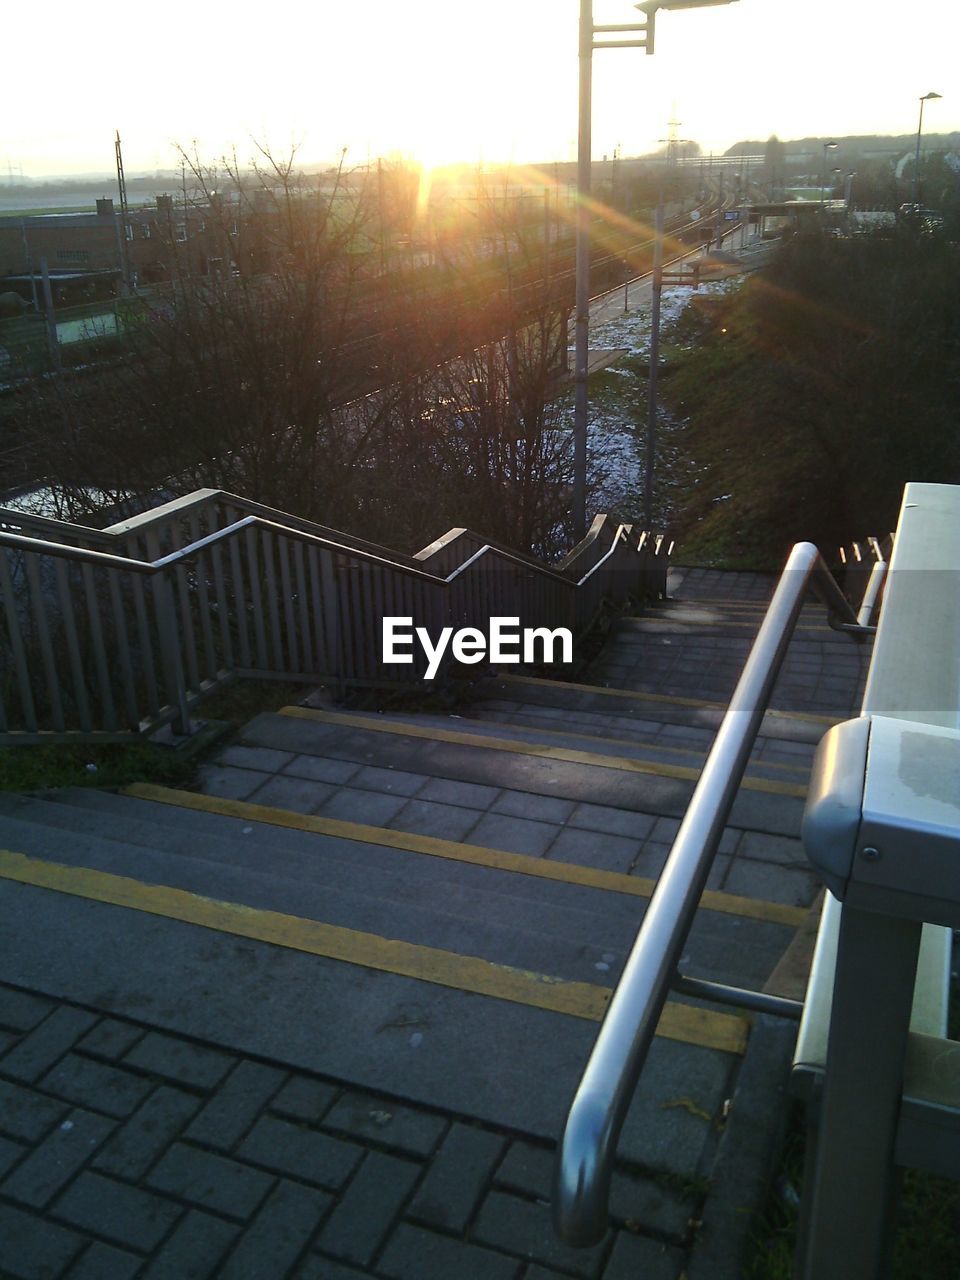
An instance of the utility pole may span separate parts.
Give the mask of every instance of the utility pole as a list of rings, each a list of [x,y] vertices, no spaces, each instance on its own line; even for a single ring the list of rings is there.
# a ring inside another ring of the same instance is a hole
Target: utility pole
[[[123,164],[121,142],[119,131],[115,132],[115,153],[120,205],[120,261],[124,293],[129,292],[130,284],[130,277],[128,243],[128,211],[127,196]]]
[[[652,294],[651,335],[649,355],[648,390],[648,417],[645,453],[644,486],[644,527],[649,530],[652,526],[653,487],[656,455],[657,401],[657,381],[659,358],[660,318],[663,270],[663,239],[664,223],[663,186],[661,182],[655,220],[655,231]]]
[[[383,179],[382,158],[378,157],[377,171],[378,189],[378,195],[380,267],[381,275],[385,274],[385,257]]]
[[[27,235],[26,222],[26,218],[21,218],[21,231],[24,253],[25,267],[30,276],[30,280],[33,304],[35,312],[39,312],[39,303],[37,291],[36,279],[32,262]]]
[[[59,375],[62,371],[62,364],[55,312],[47,260],[43,256],[40,261],[45,309],[45,318],[50,356],[54,371]]]

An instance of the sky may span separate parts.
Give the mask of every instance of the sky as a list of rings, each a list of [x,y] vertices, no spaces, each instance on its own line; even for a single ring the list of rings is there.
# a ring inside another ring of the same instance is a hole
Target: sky
[[[0,132],[0,188],[22,169],[24,178],[112,170],[114,133],[120,131],[127,174],[177,167],[177,143],[210,161],[234,151],[242,162],[253,154],[255,140],[283,153],[295,144],[304,164],[330,161],[346,146],[348,166],[382,156],[403,156],[425,164],[570,160],[576,156],[578,0],[296,0],[236,0],[231,4],[102,0],[92,7],[69,0],[47,0],[41,12],[20,2],[4,13],[4,108]],[[593,154],[640,154],[655,148],[674,118],[677,135],[720,153],[739,139],[917,132],[918,97],[932,90],[944,96],[925,105],[924,133],[960,129],[960,4],[947,0],[739,0],[727,6],[657,14],[655,55],[637,48],[594,52]],[[629,0],[592,0],[596,24],[643,20]]]

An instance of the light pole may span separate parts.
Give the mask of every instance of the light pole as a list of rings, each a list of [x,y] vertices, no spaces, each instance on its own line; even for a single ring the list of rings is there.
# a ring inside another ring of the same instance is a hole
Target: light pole
[[[577,191],[578,205],[575,250],[576,297],[575,324],[574,484],[573,503],[574,529],[577,540],[584,536],[586,529],[587,418],[587,383],[589,339],[591,140],[592,55],[594,48],[639,47],[649,55],[654,53],[655,19],[657,11],[707,7],[732,3],[736,0],[647,0],[634,6],[645,15],[643,23],[595,25],[593,19],[593,0],[580,0],[579,41],[579,105]],[[633,38],[595,41],[595,35],[627,34]]]
[[[920,152],[924,102],[928,100],[940,99],[942,95],[932,91],[918,98],[920,104],[915,159],[915,164],[913,188],[913,204],[919,208],[920,178]]]
[[[846,176],[845,183],[845,196],[844,194],[845,203],[848,209],[851,203],[852,195],[853,179],[855,178],[857,171],[849,171]]]
[[[828,150],[836,150],[839,144],[834,141],[823,143],[823,153],[821,169],[820,196],[820,203],[823,205],[826,175],[827,154]]]

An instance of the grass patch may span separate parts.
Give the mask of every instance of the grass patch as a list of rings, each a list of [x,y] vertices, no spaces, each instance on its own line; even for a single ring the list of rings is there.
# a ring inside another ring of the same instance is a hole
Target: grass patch
[[[275,711],[284,706],[299,702],[317,687],[313,684],[305,684],[280,681],[251,679],[232,681],[213,693],[200,704],[196,713],[201,718],[226,722],[238,730],[257,714]]]
[[[168,748],[138,741],[118,744],[27,745],[8,748],[0,754],[0,791],[28,792],[57,787],[78,786],[117,787],[144,781],[182,787],[192,780],[197,761]]]
[[[191,751],[189,743],[178,749],[155,744],[147,740],[113,744],[29,744],[0,750],[0,791],[27,792],[66,786],[121,787],[140,781],[182,788],[191,785],[200,761],[223,741],[224,732],[205,739],[202,749]],[[207,698],[193,713],[197,719],[225,722],[227,734],[240,728],[254,716],[302,700],[315,686],[263,680],[250,680],[231,683]]]

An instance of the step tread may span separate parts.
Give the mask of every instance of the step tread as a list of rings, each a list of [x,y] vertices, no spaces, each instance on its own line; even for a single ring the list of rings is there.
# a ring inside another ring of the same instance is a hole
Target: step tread
[[[498,963],[550,973],[570,981],[593,977],[592,968],[615,977],[625,959],[646,906],[646,898],[575,883],[536,879],[501,868],[442,863],[434,859],[391,851],[374,866],[368,865],[373,846],[354,844],[355,857],[344,867],[323,859],[325,839],[316,835],[292,866],[288,850],[281,861],[272,847],[265,858],[257,840],[218,840],[207,832],[197,847],[185,828],[179,840],[158,824],[130,816],[129,808],[142,812],[128,797],[112,797],[114,808],[82,806],[87,819],[82,840],[75,840],[77,806],[46,802],[7,808],[7,832],[19,852],[124,875],[262,909],[280,911],[450,951],[460,951]],[[708,890],[686,946],[690,961],[699,975],[748,987],[762,985],[789,943],[801,912],[784,910],[775,904],[756,904],[758,919],[734,913],[738,900]],[[710,909],[724,899],[725,912]]]
[[[621,733],[604,732],[598,725],[593,731],[572,723],[576,713],[562,713],[569,728],[541,723],[526,724],[472,716],[427,714],[412,712],[391,712],[388,717],[376,712],[353,712],[358,719],[366,719],[372,724],[394,724],[501,739],[505,738],[533,745],[562,746],[592,754],[697,768],[701,768],[713,737],[702,736],[700,746],[653,742],[629,733],[629,727]],[[810,771],[799,765],[775,763],[753,756],[747,776],[774,778],[802,782]]]
[[[369,1089],[549,1141],[556,1141],[572,1092],[596,1033],[596,1024],[582,1019],[416,981],[205,929],[0,879],[0,906],[5,918],[4,958],[6,980],[226,1048],[349,1082],[355,1090]],[[619,1147],[622,1158],[688,1175],[696,1174],[710,1130],[700,1119],[665,1106],[676,1094],[676,1080],[712,1114],[719,1114],[737,1064],[732,1055],[656,1037],[644,1074],[644,1090],[631,1106]]]
[[[671,818],[682,817],[693,791],[693,779],[648,771],[649,767],[636,765],[626,770],[597,761],[567,760],[560,750],[549,755],[509,753],[477,743],[437,742],[404,733],[378,733],[374,727],[336,724],[265,712],[248,723],[240,738],[247,745],[291,752],[306,757],[419,772],[432,778],[511,790],[541,796]],[[803,807],[802,795],[783,794],[780,784],[755,779],[750,787],[740,790],[731,815],[730,826],[790,837],[798,836]]]

